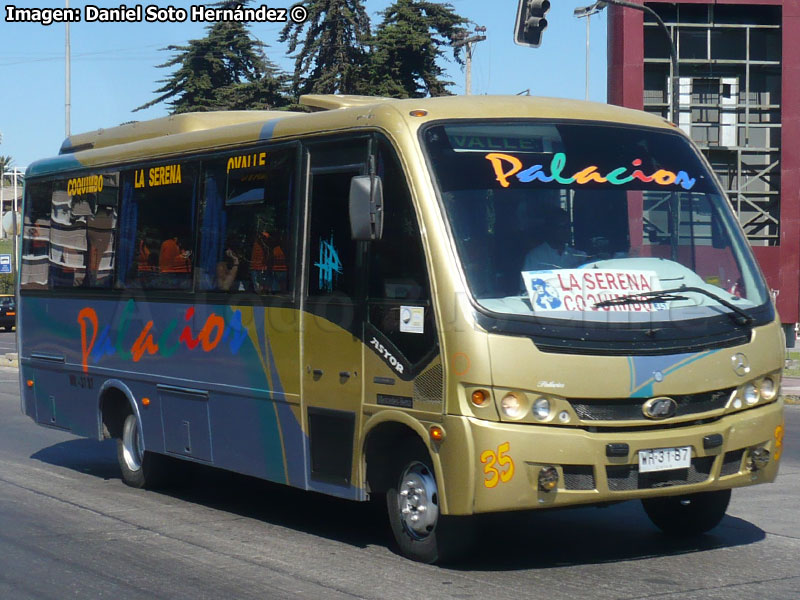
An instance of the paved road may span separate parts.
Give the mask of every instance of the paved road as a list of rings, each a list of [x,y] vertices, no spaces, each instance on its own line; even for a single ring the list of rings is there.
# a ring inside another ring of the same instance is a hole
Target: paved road
[[[713,533],[695,542],[670,541],[661,536],[648,522],[638,503],[626,503],[603,509],[586,508],[555,512],[507,516],[486,520],[483,540],[470,561],[454,569],[420,565],[401,558],[388,547],[388,532],[381,513],[367,506],[300,492],[209,469],[193,469],[187,485],[165,494],[128,489],[119,479],[113,444],[75,438],[63,432],[41,428],[19,414],[16,369],[0,369],[0,599],[114,598],[123,599],[375,598],[510,599],[708,599],[779,600],[800,598],[800,522],[795,513],[800,495],[800,406],[787,407],[787,447],[778,484],[735,491],[729,515]]]
[[[10,332],[0,331],[0,355],[2,355],[11,352],[16,352],[16,331]]]

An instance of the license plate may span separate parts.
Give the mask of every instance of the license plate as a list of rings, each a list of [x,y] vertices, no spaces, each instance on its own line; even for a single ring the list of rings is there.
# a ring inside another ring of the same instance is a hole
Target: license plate
[[[638,454],[639,458],[639,472],[648,472],[672,470],[689,468],[691,463],[691,446],[640,450]]]

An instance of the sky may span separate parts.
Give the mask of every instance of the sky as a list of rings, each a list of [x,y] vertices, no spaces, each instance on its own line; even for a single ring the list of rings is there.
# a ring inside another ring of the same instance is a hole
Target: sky
[[[203,37],[207,24],[189,21],[175,23],[135,22],[123,23],[85,22],[87,2],[71,1],[68,6],[81,9],[81,22],[70,24],[71,56],[71,134],[111,127],[133,120],[144,120],[168,115],[168,106],[163,103],[135,113],[131,110],[153,99],[160,80],[170,75],[171,70],[155,67],[173,56],[162,48]],[[65,104],[65,25],[61,23],[46,26],[36,23],[7,22],[9,4],[21,8],[64,7],[63,2],[38,3],[23,1],[2,2],[0,27],[0,155],[13,157],[13,165],[22,168],[34,161],[57,154],[66,133]],[[472,72],[472,94],[516,94],[529,90],[531,95],[585,99],[586,20],[573,17],[573,9],[593,3],[589,0],[553,0],[547,18],[549,23],[538,49],[514,45],[513,32],[518,0],[450,0],[457,13],[478,25],[487,27],[486,40],[475,45]],[[606,100],[606,11],[591,17],[591,57],[590,100],[602,102]],[[268,57],[286,71],[292,71],[294,62],[278,39],[282,23],[253,23],[250,28],[254,37],[267,44]],[[462,66],[445,62],[456,95],[465,93],[465,74]],[[388,0],[364,0],[374,28],[380,21],[379,12],[392,3]],[[198,2],[163,0],[143,4],[165,9],[170,6],[187,9]],[[253,7],[291,8],[294,0],[276,0],[272,3],[252,2]],[[119,7],[121,2],[95,2],[95,7]]]

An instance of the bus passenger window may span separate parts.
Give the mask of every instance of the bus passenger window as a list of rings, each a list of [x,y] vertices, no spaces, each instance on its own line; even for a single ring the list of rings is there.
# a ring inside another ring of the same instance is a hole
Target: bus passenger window
[[[196,168],[190,164],[175,163],[166,165],[139,168],[122,173],[122,203],[119,234],[120,242],[117,287],[133,289],[191,290],[192,284],[194,233],[194,198]]]
[[[38,182],[26,184],[26,191],[27,196],[23,220],[21,260],[21,271],[20,288],[25,289],[44,289],[48,288],[49,272],[49,256],[52,186],[51,182]]]
[[[200,290],[227,292],[253,292],[261,294],[285,294],[292,290],[293,235],[291,226],[296,165],[296,150],[292,148],[260,149],[242,152],[204,164],[204,189],[201,212],[200,251],[198,266],[198,286]]]

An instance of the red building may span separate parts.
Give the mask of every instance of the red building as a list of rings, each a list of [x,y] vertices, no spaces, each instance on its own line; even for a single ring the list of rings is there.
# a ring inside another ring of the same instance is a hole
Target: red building
[[[788,333],[800,319],[800,0],[647,0],[646,5],[658,13],[669,29],[678,52],[679,126],[691,136],[708,158],[726,190],[775,297],[779,313]],[[608,48],[608,102],[669,116],[673,75],[667,38],[652,17],[639,10],[609,5]]]

